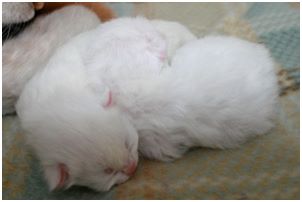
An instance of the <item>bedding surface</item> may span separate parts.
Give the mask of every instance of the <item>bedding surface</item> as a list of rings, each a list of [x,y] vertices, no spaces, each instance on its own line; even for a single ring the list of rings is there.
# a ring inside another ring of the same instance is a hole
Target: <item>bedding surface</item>
[[[229,150],[195,149],[186,154],[183,158],[171,163],[166,163],[141,159],[135,176],[130,180],[106,193],[98,193],[83,187],[74,187],[69,190],[49,193],[38,161],[25,143],[22,131],[16,116],[2,116],[2,174],[3,199],[299,199],[300,169],[299,163],[300,145],[300,127],[299,123],[300,107],[299,103],[300,61],[300,50],[299,3],[107,3],[119,17],[142,15],[152,19],[163,19],[181,22],[200,37],[210,34],[223,34],[235,36],[254,42],[263,43],[270,51],[276,62],[276,71],[278,75],[280,90],[278,116],[275,128],[265,136],[258,137],[247,143],[240,148]]]

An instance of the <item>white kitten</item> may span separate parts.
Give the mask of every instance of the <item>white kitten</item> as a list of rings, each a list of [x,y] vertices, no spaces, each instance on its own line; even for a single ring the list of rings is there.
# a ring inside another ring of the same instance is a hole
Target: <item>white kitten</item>
[[[14,105],[25,85],[34,74],[42,67],[46,65],[49,59],[56,50],[59,47],[69,39],[84,31],[86,31],[96,27],[100,22],[97,16],[88,9],[81,6],[68,6],[52,13],[46,16],[39,17],[21,33],[16,37],[5,42],[2,47],[2,75],[3,95],[2,114],[13,113],[15,110]],[[13,6],[13,3],[4,3],[4,5]],[[24,7],[26,3],[18,3]],[[6,18],[11,19],[11,16]]]
[[[261,45],[255,44],[235,38],[218,36],[216,37],[208,37],[190,42],[178,50],[172,60],[172,66],[160,74],[166,78],[159,81],[154,80],[154,88],[148,88],[148,93],[142,91],[139,105],[136,98],[133,102],[124,107],[129,110],[135,127],[139,134],[139,151],[145,156],[155,159],[167,161],[180,157],[188,148],[198,146],[217,148],[230,148],[235,147],[244,142],[250,137],[266,133],[273,125],[272,121],[276,107],[277,97],[277,85],[273,62],[267,50]]]
[[[66,187],[76,184],[88,186],[97,190],[108,190],[111,186],[125,181],[134,173],[138,161],[137,150],[148,157],[166,161],[179,157],[191,146],[205,146],[223,148],[236,146],[251,136],[264,133],[272,127],[271,119],[277,94],[276,80],[271,59],[267,51],[261,46],[233,38],[223,37],[211,37],[193,41],[179,49],[172,61],[171,67],[165,65],[169,48],[177,44],[163,38],[169,34],[160,34],[150,22],[141,18],[114,20],[104,24],[94,30],[80,35],[58,50],[44,69],[35,75],[25,88],[17,105],[17,112],[20,117],[23,128],[27,131],[27,139],[36,151],[45,169],[45,174],[51,188]],[[180,41],[185,41],[180,36]],[[162,32],[166,29],[158,29]]]
[[[162,69],[166,55],[166,43],[161,35],[150,22],[142,18],[126,18],[111,21],[100,26],[96,29],[79,35],[59,49],[50,60],[46,67],[37,73],[28,83],[24,89],[17,104],[17,113],[20,118],[22,126],[26,132],[28,142],[35,150],[42,163],[50,189],[68,187],[74,184],[87,186],[100,191],[107,190],[115,184],[122,183],[134,173],[138,159],[137,149],[138,143],[138,134],[130,123],[129,118],[118,105],[119,97],[128,96],[122,89],[131,86],[133,82],[147,80],[159,74]]]

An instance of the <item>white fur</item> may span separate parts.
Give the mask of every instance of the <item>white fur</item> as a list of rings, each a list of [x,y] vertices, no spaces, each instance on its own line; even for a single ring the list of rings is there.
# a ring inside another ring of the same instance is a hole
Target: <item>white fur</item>
[[[172,61],[171,68],[162,73],[164,79],[154,84],[155,88],[146,93],[140,94],[143,100],[134,102],[126,107],[131,112],[145,110],[142,114],[133,113],[136,117],[133,122],[139,133],[139,150],[142,154],[151,158],[167,161],[181,156],[188,148],[198,146],[217,148],[230,148],[235,147],[244,142],[250,137],[266,133],[273,125],[273,120],[277,99],[277,85],[273,62],[267,50],[261,45],[255,44],[232,37],[216,36],[218,37],[209,37],[188,43],[177,51]]]
[[[171,59],[177,49],[185,44],[190,41],[197,39],[185,26],[177,22],[158,20],[151,20],[152,23],[156,28],[164,37],[167,43],[167,53],[168,59]]]
[[[97,16],[88,9],[81,6],[69,6],[58,10],[46,16],[39,17],[18,36],[5,42],[2,47],[2,74],[3,96],[3,114],[11,113],[15,111],[14,105],[20,94],[23,88],[30,78],[42,67],[46,65],[49,59],[56,50],[59,47],[69,39],[84,31],[86,31],[96,27],[100,22]],[[18,3],[24,6],[25,6],[25,3]],[[13,3],[6,3],[10,5]]]
[[[148,157],[165,161],[180,157],[189,148],[195,146],[206,146],[216,148],[229,148],[245,141],[248,137],[264,133],[272,127],[272,120],[277,94],[276,80],[273,70],[273,64],[267,50],[262,46],[234,38],[226,37],[210,37],[192,41],[177,50],[172,59],[171,66],[168,66],[162,56],[168,54],[169,47],[179,48],[173,44],[183,44],[176,41],[171,43],[163,36],[170,36],[164,32],[170,29],[159,29],[144,18],[126,18],[111,21],[100,26],[96,29],[82,34],[60,48],[42,71],[37,73],[26,86],[17,104],[17,111],[27,135],[28,142],[35,150],[45,168],[45,174],[52,189],[56,186],[58,173],[56,169],[58,163],[66,164],[70,173],[70,178],[66,183],[66,187],[75,184],[88,186],[97,190],[107,190],[111,187],[128,179],[120,170],[131,159],[137,160],[137,151]],[[109,166],[115,169],[119,175],[108,175],[102,171]],[[109,92],[112,93],[113,105],[104,107],[109,97]],[[185,33],[178,33],[179,41],[184,41]]]
[[[136,80],[147,79],[151,76],[160,72],[164,62],[161,57],[162,53],[166,53],[166,43],[160,34],[150,22],[142,18],[130,19],[125,18],[111,21],[100,26],[94,30],[81,34],[59,49],[50,60],[46,67],[42,69],[29,81],[21,95],[17,105],[17,113],[26,132],[28,143],[34,148],[42,163],[50,189],[54,189],[59,182],[57,164],[64,163],[68,168],[70,177],[66,183],[65,188],[75,184],[84,185],[102,191],[107,190],[114,185],[125,181],[128,177],[122,171],[129,161],[137,161],[138,134],[130,123],[128,118],[116,104],[110,107],[103,107],[108,99],[108,89],[112,91],[114,101],[118,101],[118,97],[125,94],[120,91],[124,85]],[[107,174],[103,171],[107,168],[113,168],[117,174]]]

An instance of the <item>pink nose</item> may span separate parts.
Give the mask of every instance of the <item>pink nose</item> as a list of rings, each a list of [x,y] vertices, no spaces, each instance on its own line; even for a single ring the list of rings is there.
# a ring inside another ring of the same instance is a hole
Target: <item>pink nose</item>
[[[159,56],[159,59],[162,61],[164,61],[166,57],[166,53],[163,51],[162,51]]]
[[[124,173],[130,177],[133,176],[136,170],[137,165],[135,161],[131,161],[123,170]]]

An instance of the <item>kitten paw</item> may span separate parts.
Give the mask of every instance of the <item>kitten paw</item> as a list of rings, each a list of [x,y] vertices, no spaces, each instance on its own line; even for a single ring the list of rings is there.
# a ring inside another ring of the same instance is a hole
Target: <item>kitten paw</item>
[[[145,131],[140,133],[139,142],[139,151],[141,155],[150,159],[153,159],[161,161],[170,162],[176,159],[181,157],[187,150],[188,146],[179,142],[176,142],[172,140],[151,131]]]

